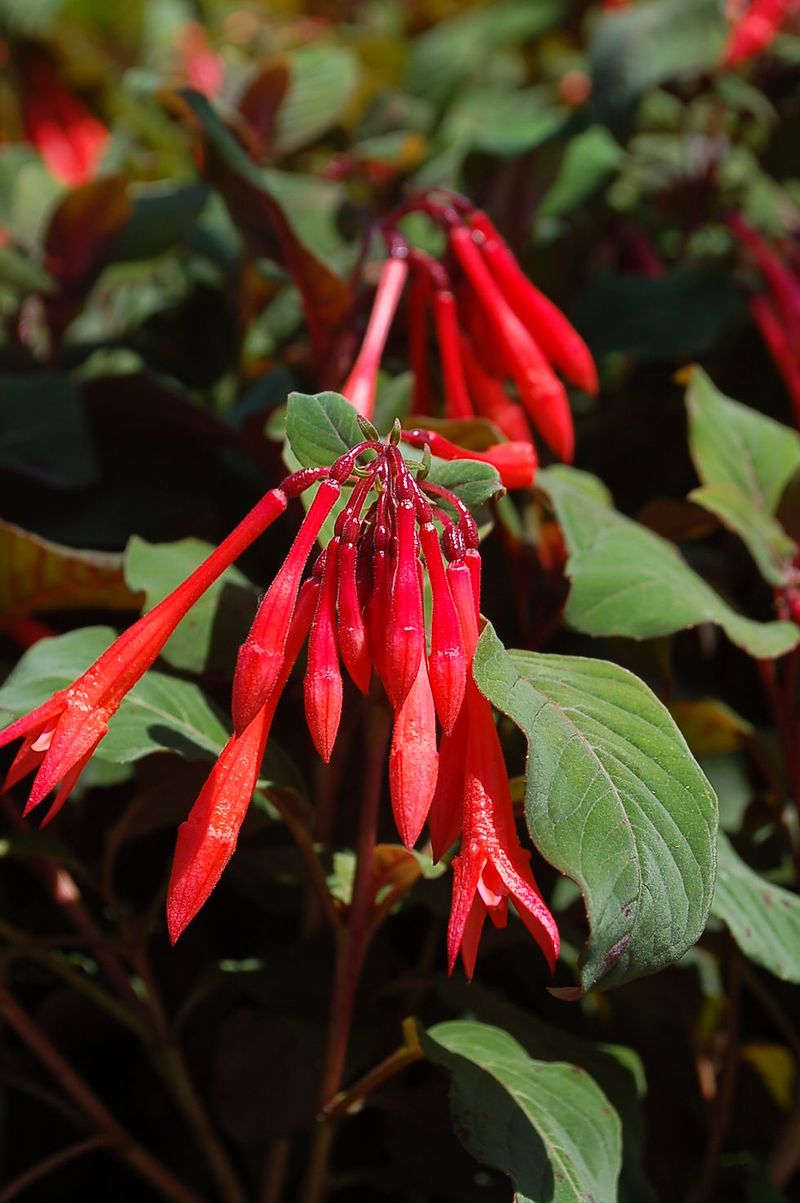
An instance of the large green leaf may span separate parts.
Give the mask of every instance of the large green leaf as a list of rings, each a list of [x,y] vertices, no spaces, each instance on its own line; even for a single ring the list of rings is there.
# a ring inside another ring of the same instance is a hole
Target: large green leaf
[[[701,936],[713,896],[717,800],[669,713],[644,683],[617,665],[603,661],[506,650],[488,625],[478,645],[473,671],[480,690],[523,731],[528,741],[526,817],[532,840],[544,857],[581,886],[591,932],[581,960],[582,989],[615,984],[658,969],[676,960]]]
[[[603,1093],[586,1072],[574,1065],[533,1060],[511,1036],[497,1028],[475,1022],[455,1021],[436,1025],[421,1036],[427,1058],[452,1072],[451,1107],[454,1128],[470,1153],[482,1162],[507,1174],[513,1181],[516,1203],[614,1203],[621,1160],[620,1121]]]
[[[567,144],[558,174],[537,208],[537,218],[559,216],[570,211],[587,199],[603,185],[615,172],[624,156],[624,151],[605,126],[593,125],[571,139]]]
[[[709,622],[720,625],[731,640],[755,657],[772,658],[785,654],[800,642],[800,634],[793,624],[782,622],[758,623],[736,612],[690,568],[671,543],[624,516],[586,489],[585,476],[561,465],[541,471],[536,481],[550,498],[563,531],[569,553],[567,572],[572,584],[565,612],[566,620],[577,629],[592,635],[615,635],[641,639],[664,635]]]
[[[0,375],[0,467],[7,467],[49,485],[59,487],[79,487],[91,483],[97,476],[97,466],[87,420],[79,391],[67,374],[44,372],[28,375]]]
[[[785,981],[800,982],[800,896],[766,881],[747,865],[737,854],[727,837],[720,832],[718,846],[718,871],[712,913],[728,926],[735,940],[746,956]]]
[[[275,123],[275,149],[279,154],[292,152],[314,140],[340,120],[352,99],[359,82],[359,61],[349,49],[329,43],[313,43],[293,51],[288,57],[290,72],[288,88],[277,112]]]
[[[723,395],[700,368],[693,368],[686,396],[689,424],[689,447],[703,487],[692,491],[691,499],[713,513],[745,542],[766,580],[773,585],[786,584],[789,566],[797,548],[774,516],[787,483],[800,466],[800,435],[770,418]]]
[[[244,639],[254,614],[257,601],[257,590],[237,568],[231,567],[210,587],[179,625],[161,653],[162,658],[175,668],[197,673],[212,669],[233,673],[236,650]],[[149,610],[186,578],[212,551],[211,545],[191,538],[168,544],[150,544],[136,536],[128,542],[125,557],[125,578],[131,589],[145,593],[145,609]]]
[[[590,64],[593,83],[592,105],[600,120],[607,121],[624,114],[644,91],[676,76],[691,78],[717,67],[727,30],[718,0],[651,0],[623,10],[614,9],[601,16],[594,25],[590,48]]]

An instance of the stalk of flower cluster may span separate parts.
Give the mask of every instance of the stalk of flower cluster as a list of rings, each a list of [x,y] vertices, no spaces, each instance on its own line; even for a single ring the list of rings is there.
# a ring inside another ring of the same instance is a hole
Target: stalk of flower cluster
[[[20,737],[24,739],[6,778],[7,789],[38,767],[25,813],[33,809],[60,783],[60,788],[44,822],[50,821],[63,805],[95,749],[108,730],[108,724],[126,694],[153,663],[169,637],[194,604],[232,562],[285,511],[289,499],[320,478],[318,469],[301,471],[286,479],[279,487],[270,491],[191,575],[172,592],[119,637],[80,678],[27,715],[10,724],[0,735],[0,747]]]

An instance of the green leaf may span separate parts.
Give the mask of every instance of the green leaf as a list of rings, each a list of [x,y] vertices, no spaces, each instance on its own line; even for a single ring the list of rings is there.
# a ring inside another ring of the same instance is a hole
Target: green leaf
[[[789,565],[798,548],[774,517],[786,485],[800,466],[800,435],[770,418],[723,395],[700,368],[694,368],[686,395],[689,424],[689,442],[691,454],[704,487],[692,491],[691,499],[713,513],[745,542],[766,580],[773,585],[786,584]]]
[[[593,125],[569,141],[557,176],[553,184],[545,194],[537,209],[537,217],[555,217],[571,211],[597,191],[616,170],[624,156],[624,151],[605,126]]]
[[[97,759],[118,764],[130,763],[155,752],[173,751],[188,759],[214,759],[230,737],[228,731],[197,685],[150,670],[124,699],[117,714],[110,721],[108,734],[98,746]]]
[[[718,844],[718,871],[712,913],[727,925],[738,945],[748,958],[767,969],[781,979],[800,983],[800,896],[766,881],[740,858],[725,835],[720,832]]]
[[[787,534],[776,519],[752,502],[745,493],[733,486],[719,484],[696,488],[688,495],[689,499],[717,517],[727,528],[740,537],[747,547],[765,580],[774,587],[788,584],[791,563],[797,551],[797,545]]]
[[[592,106],[600,121],[607,123],[623,115],[642,93],[660,83],[678,76],[691,79],[717,66],[728,29],[717,0],[651,0],[647,3],[633,5],[623,11],[610,11],[595,22],[589,50],[590,66],[593,84]]]
[[[782,622],[759,623],[737,613],[689,567],[672,544],[587,493],[584,480],[567,467],[559,466],[540,471],[536,481],[551,499],[569,550],[567,572],[572,584],[565,611],[565,620],[577,629],[591,635],[615,635],[641,639],[670,634],[708,621],[720,625],[731,640],[755,657],[772,658],[785,654],[800,642],[800,634],[793,624]]]
[[[526,792],[526,818],[533,843],[557,869],[577,882],[583,893],[591,932],[581,960],[582,989],[617,984],[676,961],[701,936],[713,895],[717,800],[669,713],[642,681],[615,664],[598,660],[507,651],[488,625],[479,642],[473,669],[476,682],[486,697],[524,732],[529,744]]]
[[[327,43],[306,45],[290,53],[288,60],[291,69],[288,89],[276,115],[274,149],[279,154],[291,153],[313,141],[339,121],[352,100],[359,82],[360,68],[358,58],[347,48]]]
[[[464,77],[484,71],[488,55],[505,46],[514,46],[544,32],[556,22],[564,11],[563,0],[538,0],[535,5],[526,0],[506,0],[458,16],[448,21],[440,22],[415,39],[407,76],[408,89],[438,105],[443,104]]]
[[[67,375],[55,373],[38,373],[29,376],[0,374],[0,466],[11,468],[42,483],[55,487],[81,487],[93,482],[98,473],[88,425],[79,391]]]
[[[440,461],[433,459],[428,478],[429,480],[446,488],[455,494],[470,510],[474,510],[491,498],[505,491],[495,468],[489,464],[473,460]]]
[[[34,644],[23,656],[0,688],[0,709],[9,711],[16,717],[40,705],[55,692],[68,686],[90,666],[114,640],[116,633],[110,626],[96,626],[83,628],[50,638],[43,639]]]
[[[689,447],[700,478],[704,485],[728,485],[736,488],[770,515],[776,512],[783,491],[792,475],[800,468],[800,434],[768,417],[722,394],[700,367],[693,367],[686,399],[689,420]]]
[[[514,1186],[516,1203],[611,1203],[616,1197],[621,1158],[620,1121],[597,1084],[579,1067],[558,1062],[541,1062],[530,1058],[520,1044],[501,1029],[473,1022],[456,1021],[438,1024],[420,1036],[427,1058],[452,1072],[451,1107],[454,1128],[470,1153],[478,1160],[509,1175]]]
[[[331,464],[351,447],[365,439],[358,422],[355,411],[348,401],[338,393],[326,392],[313,395],[293,393],[288,398],[286,421],[286,433],[292,452],[302,466],[313,467]]]
[[[238,568],[231,567],[211,586],[181,622],[161,653],[161,658],[174,667],[186,671],[200,673],[211,669],[233,673],[236,650],[244,639],[254,614],[257,601],[257,590]],[[168,544],[151,544],[134,536],[128,543],[125,555],[125,579],[132,590],[145,592],[145,610],[151,609],[196,569],[213,549],[210,544],[191,538]]]
[[[139,186],[131,194],[132,208],[130,218],[113,249],[113,260],[118,261],[134,261],[156,257],[165,253],[190,234],[207,202],[210,193],[207,184],[188,184],[159,183]]]

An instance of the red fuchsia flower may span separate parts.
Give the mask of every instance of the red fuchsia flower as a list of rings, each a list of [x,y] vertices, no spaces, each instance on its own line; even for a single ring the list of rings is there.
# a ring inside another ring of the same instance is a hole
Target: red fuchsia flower
[[[30,142],[36,146],[50,172],[60,181],[70,186],[78,186],[95,179],[100,161],[109,143],[110,135],[106,127],[60,79],[55,69],[46,59],[31,55],[22,60],[21,70],[23,79],[22,109],[26,134]]]
[[[532,485],[538,465],[538,459],[534,445],[528,442],[510,442],[495,444],[483,452],[460,447],[436,432],[419,429],[402,431],[402,440],[416,447],[429,447],[432,455],[445,460],[472,459],[487,463],[496,468],[503,484],[508,489],[528,488]]]
[[[211,48],[206,31],[202,25],[194,21],[189,21],[181,26],[176,36],[176,44],[181,61],[185,78],[191,87],[209,97],[217,96],[221,89],[224,77],[224,66],[222,60]]]
[[[723,54],[723,65],[728,68],[734,67],[754,57],[770,46],[789,19],[800,16],[800,0],[752,0],[742,9],[741,2],[730,6],[734,10],[731,16],[733,26]]]
[[[301,472],[287,479],[281,487],[271,490],[191,576],[117,639],[79,679],[27,715],[10,724],[0,734],[0,747],[20,738],[24,740],[8,772],[4,787],[9,788],[37,769],[25,814],[40,804],[56,787],[60,787],[45,822],[53,818],[67,799],[89,759],[108,730],[108,725],[124,697],[152,664],[182,618],[223,571],[285,510],[289,497],[312,482],[316,473]]]
[[[23,737],[6,784],[12,785],[38,766],[27,810],[60,785],[48,819],[61,807],[127,691],[150,666],[179,621],[221,572],[308,487],[317,489],[289,553],[266,594],[239,654],[233,689],[234,732],[223,749],[178,836],[167,901],[168,930],[174,943],[205,903],[232,856],[254,790],[278,702],[304,643],[309,640],[304,687],[307,722],[319,754],[328,761],[334,749],[342,713],[344,684],[341,663],[362,693],[369,691],[374,668],[394,712],[388,791],[402,842],[411,849],[429,819],[433,851],[440,857],[461,835],[462,849],[455,861],[453,909],[448,939],[451,970],[460,950],[468,974],[473,972],[482,923],[487,914],[500,927],[506,922],[510,898],[552,966],[559,946],[555,924],[539,893],[517,836],[502,751],[490,707],[471,678],[470,667],[477,641],[480,594],[480,562],[476,522],[458,497],[426,477],[425,465],[408,465],[399,450],[400,428],[384,443],[371,435],[327,468],[302,470],[271,491],[193,575],[114,643],[80,679],[0,734],[0,745]],[[336,502],[341,502],[331,537],[309,568],[311,553]],[[429,639],[425,632],[422,577],[427,570],[431,598]]]
[[[790,395],[797,419],[800,423],[800,281],[791,267],[787,266],[773,248],[736,213],[727,218],[729,227],[742,245],[752,257],[766,285],[767,292],[752,296],[749,301],[750,312]]]
[[[428,357],[431,331],[438,349],[444,416],[459,420],[481,417],[494,424],[507,440],[532,444],[530,422],[560,459],[571,460],[574,447],[573,424],[565,387],[557,373],[588,393],[598,392],[597,371],[587,346],[559,309],[524,275],[513,254],[487,216],[462,199],[443,192],[444,205],[426,196],[414,199],[384,220],[382,227],[391,256],[382,275],[362,349],[341,391],[362,415],[370,417],[375,405],[375,387],[383,348],[404,287],[408,279],[407,316],[410,361],[413,374],[412,412],[419,418],[434,413],[434,392]],[[440,261],[408,246],[395,223],[414,209],[422,211],[444,228],[448,238],[448,254]]]

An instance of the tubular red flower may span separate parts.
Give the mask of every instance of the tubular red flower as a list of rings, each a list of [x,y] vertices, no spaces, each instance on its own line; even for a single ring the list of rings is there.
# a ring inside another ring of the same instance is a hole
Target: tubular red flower
[[[386,260],[382,267],[374,304],[359,354],[341,391],[359,413],[370,419],[374,411],[377,376],[386,341],[408,274],[407,259],[393,256]]]
[[[342,708],[343,688],[336,634],[337,618],[336,610],[339,562],[339,540],[334,538],[327,548],[317,606],[309,642],[304,691],[306,720],[316,748],[325,763],[330,761],[339,726]]]
[[[486,214],[476,210],[470,217],[471,226],[484,238],[480,248],[491,272],[512,309],[528,330],[549,361],[578,387],[595,395],[599,388],[596,366],[590,351],[581,337],[558,307],[530,281],[520,267],[514,255]]]
[[[429,670],[432,693],[438,715],[446,734],[453,729],[462,705],[467,675],[467,659],[458,618],[442,559],[437,532],[432,523],[424,523],[420,532],[421,543],[431,587],[432,601],[431,630],[431,647],[429,661]]]
[[[573,459],[574,437],[571,414],[564,386],[556,376],[536,342],[511,308],[485,261],[469,230],[465,226],[451,228],[449,237],[452,249],[475,291],[485,317],[504,351],[506,371],[516,384],[521,399],[532,421],[550,447],[565,461]]]
[[[94,179],[99,163],[110,141],[110,134],[106,127],[63,82],[49,62],[37,55],[23,59],[22,72],[24,83],[22,107],[27,138],[37,147],[48,169],[60,181],[72,187],[82,185]]]
[[[360,603],[357,582],[357,563],[358,553],[356,542],[358,525],[356,521],[355,537],[349,540],[347,531],[342,536],[339,552],[338,597],[338,638],[342,659],[353,681],[363,694],[368,694],[372,668],[367,630]]]
[[[430,289],[427,281],[419,277],[413,277],[409,287],[408,298],[409,363],[414,379],[411,403],[411,411],[416,414],[427,415],[433,412],[432,392],[428,362],[428,329],[427,306]]]
[[[798,15],[797,0],[753,0],[748,9],[733,27],[723,54],[723,65],[729,69],[750,59],[769,47],[791,14]]]
[[[522,407],[508,396],[502,382],[486,370],[476,354],[469,339],[462,337],[461,344],[462,360],[469,390],[478,414],[494,424],[506,438],[513,442],[531,442],[529,425]]]
[[[282,487],[269,492],[209,557],[179,586],[125,632],[68,689],[57,692],[49,701],[0,732],[0,747],[24,736],[24,743],[12,765],[8,781],[13,784],[39,765],[25,813],[37,806],[61,782],[61,788],[44,822],[51,820],[65,802],[84,765],[108,730],[108,724],[123,698],[149,668],[180,621],[220,574],[287,508],[287,495]]]
[[[425,657],[422,655],[414,683],[401,706],[396,710],[389,761],[390,796],[397,829],[405,846],[410,849],[416,843],[429,812],[437,783],[438,759],[434,702]]]
[[[451,973],[460,951],[467,976],[472,977],[482,926],[488,913],[497,927],[506,926],[508,898],[513,900],[518,914],[544,954],[552,972],[559,952],[559,934],[554,918],[542,898],[528,864],[529,856],[519,845],[514,825],[512,805],[503,755],[489,704],[470,681],[466,703],[469,715],[461,851],[454,861],[453,897],[448,932],[448,959]]]
[[[468,391],[460,350],[460,334],[455,297],[449,290],[439,290],[434,293],[433,307],[442,366],[445,400],[445,408],[448,418],[467,418],[474,416],[474,409]]]
[[[800,421],[800,345],[793,347],[789,334],[783,321],[773,305],[766,296],[758,295],[750,299],[749,306],[751,314],[759,329],[772,358],[783,379],[790,396],[796,416]]]
[[[322,482],[288,554],[262,602],[246,639],[239,651],[232,693],[232,713],[235,730],[240,733],[247,727],[269,697],[276,683],[283,660],[289,627],[305,565],[325,520],[342,492],[338,481],[328,478]]]
[[[402,704],[415,680],[424,648],[424,626],[423,603],[417,550],[416,513],[410,481],[406,473],[396,484],[401,497],[396,506],[396,553],[387,625],[384,636],[386,643],[386,675],[383,683],[391,703],[396,708]]]
[[[483,451],[459,447],[438,433],[416,429],[403,432],[402,439],[416,446],[429,446],[432,454],[442,459],[450,461],[455,460],[472,459],[491,464],[497,469],[503,484],[507,489],[527,488],[532,485],[538,465],[538,458],[531,441],[498,443]]]
[[[256,786],[272,721],[282,691],[308,632],[319,593],[319,582],[311,580],[304,585],[297,602],[276,687],[267,702],[241,734],[233,734],[223,750],[186,820],[179,829],[167,897],[167,919],[170,939],[173,945],[205,903],[218,882],[236,847],[239,831]]]

